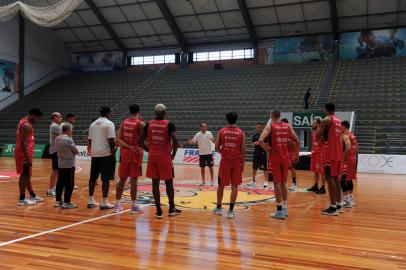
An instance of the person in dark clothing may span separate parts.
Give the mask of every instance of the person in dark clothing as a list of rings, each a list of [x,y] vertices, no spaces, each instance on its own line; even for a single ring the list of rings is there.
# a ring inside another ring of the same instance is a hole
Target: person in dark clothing
[[[305,94],[304,98],[305,104],[305,110],[308,110],[309,108],[309,102],[311,95],[310,90],[311,92],[311,88],[308,88],[308,89]]]

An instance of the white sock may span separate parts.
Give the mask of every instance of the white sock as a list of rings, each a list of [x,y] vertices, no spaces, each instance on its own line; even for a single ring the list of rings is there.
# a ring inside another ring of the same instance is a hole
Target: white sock
[[[135,200],[133,200],[132,203],[133,206],[136,206],[137,205],[137,201]]]
[[[285,209],[287,209],[287,204],[288,202],[287,201],[283,201],[282,203],[282,207]]]
[[[89,196],[88,203],[91,204],[95,204],[95,200],[94,200],[93,196]]]
[[[104,205],[108,204],[108,198],[103,198],[103,203]]]
[[[122,205],[121,204],[121,200],[116,200],[116,204]]]

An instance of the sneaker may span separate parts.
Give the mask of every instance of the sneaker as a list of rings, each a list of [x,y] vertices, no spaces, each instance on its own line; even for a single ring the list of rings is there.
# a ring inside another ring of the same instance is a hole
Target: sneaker
[[[62,208],[63,203],[60,201],[56,201],[54,205],[54,208]]]
[[[73,203],[69,202],[71,203],[63,203],[62,208],[63,209],[72,209],[77,208],[77,205]]]
[[[78,190],[79,188],[76,184],[74,187],[75,190]]]
[[[53,190],[48,190],[45,195],[47,197],[55,197],[56,196],[56,192]]]
[[[217,205],[214,209],[213,207],[212,213],[216,215],[222,215],[223,208],[221,207],[222,208],[217,208]]]
[[[318,193],[317,192],[319,191],[318,187],[319,186],[315,184],[315,186],[314,184],[311,188],[307,189],[307,191],[312,192]]]
[[[337,205],[337,210],[339,214],[340,212],[340,214],[344,213],[344,209],[342,205]]]
[[[163,214],[162,210],[158,210],[155,214],[155,217],[158,219],[162,219],[163,218]]]
[[[198,185],[199,186],[205,186],[206,184],[207,183],[203,182]]]
[[[101,204],[100,205],[100,210],[105,210],[112,209],[115,207],[109,203],[103,203]]]
[[[323,215],[334,216],[338,216],[339,214],[338,209],[336,208],[334,208],[330,206],[326,209],[321,211],[322,216]]]
[[[228,210],[227,213],[226,217],[229,219],[234,219],[235,217],[235,212],[230,210]]]
[[[321,195],[326,194],[325,186],[322,186],[318,191],[317,193],[316,191],[316,193]]]
[[[349,197],[349,200],[353,208],[354,207],[355,207],[356,204],[353,198],[354,197]]]
[[[352,208],[353,207],[350,201],[345,201],[343,202],[342,203],[342,207],[345,208]]]
[[[30,200],[36,201],[37,203],[45,201],[44,200],[44,199],[38,196],[34,196],[36,197],[30,197]]]
[[[269,217],[276,219],[282,219],[282,220],[286,218],[285,213],[284,215],[283,211],[278,211],[269,215],[271,216]]]
[[[18,204],[16,205],[21,206],[32,206],[37,204],[37,202],[33,200],[29,199],[26,199],[22,200],[18,200]]]
[[[287,208],[283,208],[282,211],[286,218],[287,216],[288,218],[288,209]]]
[[[268,183],[266,181],[263,186],[264,189],[267,189],[268,187]]]
[[[141,208],[137,205],[132,205],[130,212],[132,214],[140,213],[142,212]]]
[[[295,184],[291,184],[293,185],[289,188],[287,189],[292,192],[296,192],[297,188]]]
[[[168,216],[176,216],[182,213],[182,211],[176,208],[173,208],[169,210]]]
[[[214,186],[214,182],[212,181],[210,185],[212,188]]]
[[[256,187],[256,182],[252,181],[248,183],[247,186],[254,187]]]
[[[91,202],[93,203],[88,203],[87,206],[88,209],[95,208],[100,206],[100,204],[95,202]]]
[[[118,213],[122,211],[123,209],[123,208],[120,203],[116,203],[114,206],[113,213]]]

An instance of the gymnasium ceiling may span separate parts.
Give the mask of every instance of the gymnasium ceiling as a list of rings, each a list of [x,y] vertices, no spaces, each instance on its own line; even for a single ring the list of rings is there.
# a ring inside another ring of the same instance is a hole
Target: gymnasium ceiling
[[[406,0],[85,0],[65,21],[52,29],[70,51],[131,50],[158,48],[178,48],[184,46],[201,46],[213,44],[235,44],[240,43],[259,42],[279,37],[351,31],[406,26]]]

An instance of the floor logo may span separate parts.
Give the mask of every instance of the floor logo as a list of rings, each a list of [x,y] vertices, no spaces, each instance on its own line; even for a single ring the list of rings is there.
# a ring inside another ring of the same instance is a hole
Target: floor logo
[[[204,186],[198,186],[195,184],[190,184],[189,181],[176,181],[175,190],[175,204],[180,208],[200,210],[206,209],[211,210],[216,204],[216,187]],[[274,201],[275,197],[273,192],[270,190],[266,190],[258,188],[251,188],[241,187],[237,198],[236,209],[240,210],[247,209],[252,205]],[[138,188],[138,194],[137,199],[140,204],[148,205],[149,204],[154,204],[151,187],[151,183],[144,183],[140,182]],[[161,203],[167,206],[168,202],[165,192],[165,185],[161,185]],[[123,202],[131,202],[130,193],[130,189],[127,187],[123,194]],[[230,194],[230,188],[225,188],[223,203],[228,205]]]

